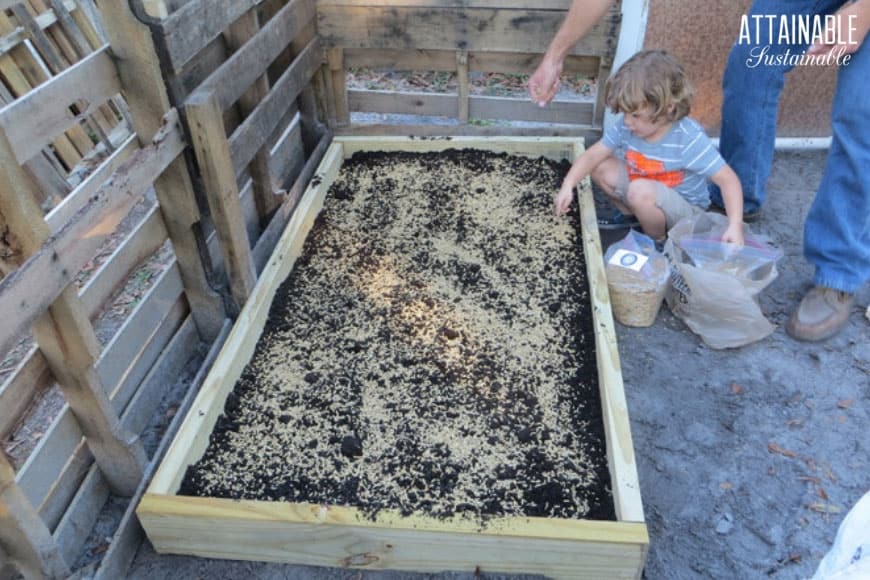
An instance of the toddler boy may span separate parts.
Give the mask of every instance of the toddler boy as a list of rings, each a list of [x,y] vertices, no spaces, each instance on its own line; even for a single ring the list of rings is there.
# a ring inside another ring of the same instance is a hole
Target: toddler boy
[[[637,52],[605,84],[605,103],[613,112],[622,114],[601,140],[585,151],[572,165],[555,200],[556,214],[564,214],[570,206],[575,186],[589,174],[627,218],[635,216],[644,232],[660,244],[664,242],[667,231],[679,220],[707,209],[710,202],[707,184],[708,179],[718,185],[722,194],[729,222],[721,241],[743,245],[742,212],[743,195],[739,178],[725,162],[699,124],[688,117],[693,91],[684,69],[671,54],[659,50]]]

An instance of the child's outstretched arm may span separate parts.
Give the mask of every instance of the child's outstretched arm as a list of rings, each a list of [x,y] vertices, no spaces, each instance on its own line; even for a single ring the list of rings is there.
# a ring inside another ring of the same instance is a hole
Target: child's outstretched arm
[[[729,224],[722,236],[722,241],[739,245],[744,245],[743,228],[743,192],[738,176],[728,165],[723,165],[711,178],[721,191]]]
[[[599,141],[588,149],[574,161],[573,165],[564,179],[560,190],[555,200],[555,211],[557,215],[561,215],[567,212],[570,206],[573,195],[573,191],[577,184],[590,173],[594,169],[605,160],[610,157],[612,150]]]

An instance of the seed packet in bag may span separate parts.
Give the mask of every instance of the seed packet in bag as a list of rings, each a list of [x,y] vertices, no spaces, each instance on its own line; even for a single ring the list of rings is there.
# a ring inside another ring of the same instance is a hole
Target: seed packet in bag
[[[631,230],[623,239],[610,246],[605,255],[605,269],[614,317],[623,325],[641,327],[652,325],[662,302],[669,278],[669,265],[664,255],[657,251],[653,240],[644,234]]]

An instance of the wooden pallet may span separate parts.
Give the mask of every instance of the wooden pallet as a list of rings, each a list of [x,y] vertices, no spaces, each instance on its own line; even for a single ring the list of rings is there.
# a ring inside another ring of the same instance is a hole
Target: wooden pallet
[[[342,137],[334,140],[237,321],[227,341],[137,511],[146,533],[158,552],[351,568],[429,571],[455,570],[544,574],[558,578],[640,578],[649,543],[641,501],[615,335],[592,196],[587,182],[578,195],[583,231],[582,236],[593,304],[597,360],[609,463],[617,522],[514,517],[492,521],[482,530],[469,520],[442,521],[434,518],[383,513],[373,522],[354,508],[346,507],[176,496],[187,467],[201,458],[228,396],[252,354],[265,323],[274,293],[290,271],[344,159],[361,150],[433,151],[466,147],[571,160],[583,151],[583,141],[569,138],[472,138]]]

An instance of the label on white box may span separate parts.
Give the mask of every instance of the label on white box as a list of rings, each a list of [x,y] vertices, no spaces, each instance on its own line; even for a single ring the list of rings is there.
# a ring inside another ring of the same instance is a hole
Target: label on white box
[[[611,257],[608,262],[610,264],[639,272],[648,261],[648,256],[628,250],[623,249],[619,249]]]

